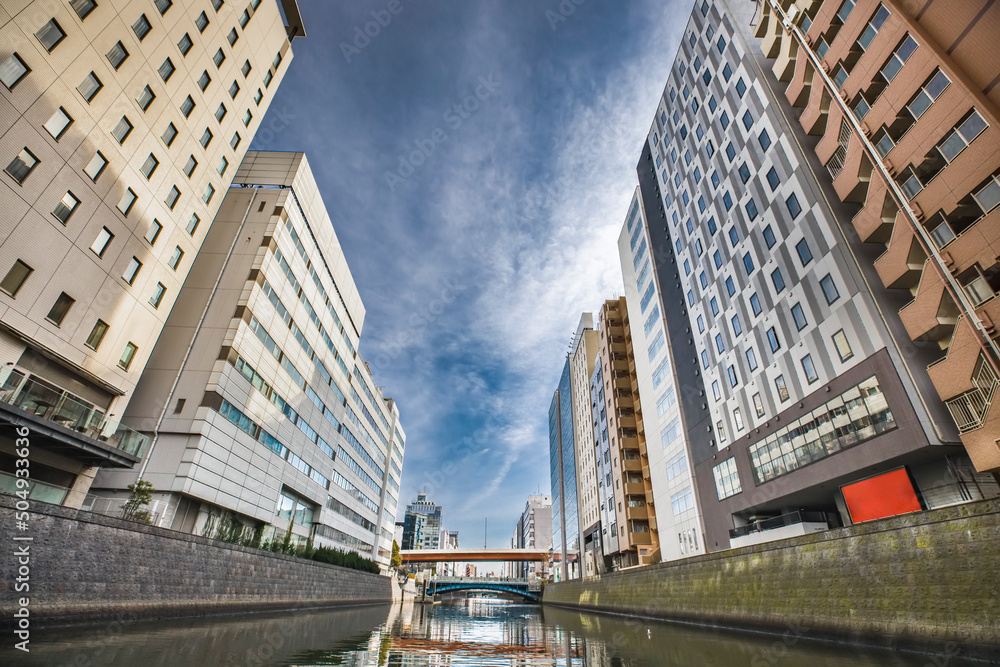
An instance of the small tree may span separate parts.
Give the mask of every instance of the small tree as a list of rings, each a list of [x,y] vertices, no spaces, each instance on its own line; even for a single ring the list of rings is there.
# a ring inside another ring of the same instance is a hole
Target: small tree
[[[122,508],[121,514],[122,518],[151,525],[153,517],[150,511],[145,507],[151,502],[153,493],[155,489],[151,483],[145,480],[139,480],[137,483],[129,485],[130,496]]]
[[[399,568],[402,564],[400,549],[398,544],[394,539],[393,543],[390,564],[391,568]]]

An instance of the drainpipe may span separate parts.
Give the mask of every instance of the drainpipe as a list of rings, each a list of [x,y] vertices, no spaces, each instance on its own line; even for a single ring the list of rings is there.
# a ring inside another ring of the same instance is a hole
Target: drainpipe
[[[148,451],[139,473],[136,483],[142,480],[158,439],[161,426],[168,408],[171,403],[182,374],[186,367],[196,340],[202,328],[226,269],[234,253],[236,245],[241,236],[258,191],[257,187],[253,188],[253,192],[238,229],[219,273],[216,279],[200,318],[185,352],[180,368],[179,368],[155,426],[152,440]]]
[[[931,259],[931,264],[942,279],[949,294],[959,307],[960,311],[972,325],[981,348],[992,353],[983,355],[995,374],[1000,378],[1000,366],[997,361],[1000,357],[1000,348],[987,332],[965,291],[950,272],[929,234],[920,222],[907,197],[890,173],[886,165],[844,99],[840,95],[837,87],[823,67],[821,59],[808,44],[799,26],[790,21],[786,13],[781,7],[778,0],[767,0],[772,10],[781,20],[785,28],[796,40],[813,65],[815,71],[820,77],[860,141],[872,163],[886,182],[902,213],[914,232],[927,256]]]

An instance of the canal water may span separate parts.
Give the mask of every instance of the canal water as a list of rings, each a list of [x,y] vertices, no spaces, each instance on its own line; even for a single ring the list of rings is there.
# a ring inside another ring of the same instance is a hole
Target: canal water
[[[464,600],[435,605],[408,604],[273,615],[163,622],[132,623],[128,618],[99,627],[32,631],[30,653],[11,651],[9,642],[0,652],[0,666],[128,667],[303,667],[338,665],[357,667],[397,666],[646,667],[677,665],[844,667],[886,665],[936,667],[978,664],[965,661],[958,646],[942,656],[925,656],[844,646],[815,641],[804,628],[790,627],[783,636],[719,631],[491,600]]]

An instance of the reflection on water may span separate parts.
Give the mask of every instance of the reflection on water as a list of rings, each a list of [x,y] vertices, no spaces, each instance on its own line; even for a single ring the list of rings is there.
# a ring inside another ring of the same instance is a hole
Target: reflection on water
[[[33,631],[30,654],[9,650],[9,643],[0,650],[0,665],[186,667],[200,665],[220,666],[305,667],[324,665],[376,666],[523,667],[650,667],[666,665],[698,665],[803,666],[948,665],[952,667],[969,664],[959,655],[935,658],[839,646],[811,641],[807,629],[792,627],[782,636],[726,632],[583,613],[501,601],[465,599],[438,605],[404,604],[250,617],[151,623],[122,622],[95,628]]]

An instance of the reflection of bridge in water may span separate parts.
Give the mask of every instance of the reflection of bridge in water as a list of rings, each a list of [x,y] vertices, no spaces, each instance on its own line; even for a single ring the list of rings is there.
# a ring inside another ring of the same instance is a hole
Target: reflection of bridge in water
[[[524,579],[502,578],[446,577],[435,577],[425,583],[425,596],[434,596],[447,593],[470,592],[494,592],[517,596],[527,601],[539,603],[541,594],[541,586],[537,581]]]

